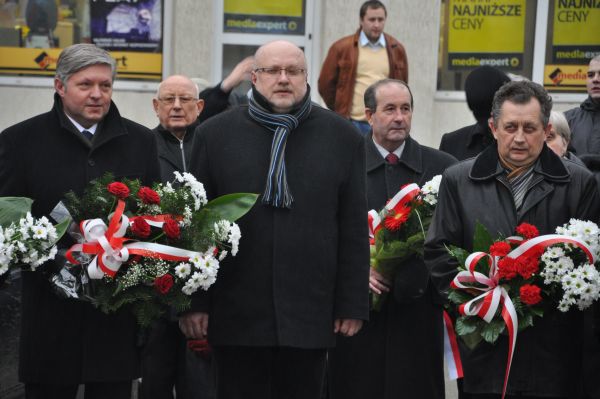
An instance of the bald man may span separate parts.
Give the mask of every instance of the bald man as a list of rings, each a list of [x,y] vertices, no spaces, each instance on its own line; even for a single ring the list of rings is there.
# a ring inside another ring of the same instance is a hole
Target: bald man
[[[214,399],[214,377],[212,370],[210,353],[196,354],[187,347],[187,338],[181,333],[176,317],[166,317],[155,322],[148,331],[142,351],[142,381],[140,392],[140,399],[173,399],[175,389],[177,399]],[[203,109],[204,101],[198,99],[198,86],[187,77],[180,75],[173,75],[161,82],[152,103],[160,124],[153,131],[156,137],[161,173],[161,180],[165,182],[174,181],[174,171],[187,172],[192,154],[191,148],[194,130],[198,124],[198,117]]]
[[[159,85],[156,96],[153,100],[153,106],[160,123],[154,130],[157,140],[161,172],[162,182],[173,181],[173,171],[187,172],[191,155],[191,147],[193,132],[197,125],[197,120],[204,107],[204,101],[198,99],[198,86],[187,77],[182,75],[174,75],[167,78]]]
[[[261,193],[259,201],[249,213],[239,220],[242,235],[238,256],[223,261],[215,285],[194,298],[193,311],[179,320],[182,330],[189,338],[202,338],[207,334],[215,356],[218,398],[320,398],[327,348],[334,346],[336,334],[352,337],[368,317],[369,250],[366,211],[364,141],[348,120],[311,103],[305,56],[298,47],[288,41],[274,41],[257,49],[251,78],[253,85],[248,106],[237,107],[206,121],[196,131],[190,170],[204,184],[209,198],[236,192]]]

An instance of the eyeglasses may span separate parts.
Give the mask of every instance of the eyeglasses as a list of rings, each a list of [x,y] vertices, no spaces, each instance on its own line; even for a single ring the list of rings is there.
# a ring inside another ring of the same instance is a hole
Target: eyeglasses
[[[161,102],[168,105],[173,105],[176,101],[178,98],[180,103],[181,104],[183,105],[191,103],[193,101],[197,100],[197,99],[193,97],[183,96],[184,97],[178,96],[166,96],[168,97],[159,98],[157,99]]]
[[[270,77],[275,77],[281,74],[282,70],[289,77],[296,77],[301,75],[305,73],[306,69],[293,67],[288,68],[272,67],[265,67],[263,68],[257,68],[253,71],[259,73],[264,73]]]

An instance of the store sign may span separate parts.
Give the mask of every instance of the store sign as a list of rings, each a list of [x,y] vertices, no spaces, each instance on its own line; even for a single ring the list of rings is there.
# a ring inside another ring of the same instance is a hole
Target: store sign
[[[502,68],[504,70],[521,70],[523,66],[523,55],[525,43],[525,20],[526,0],[510,0],[489,2],[489,0],[450,0],[448,4],[449,10],[448,33],[448,68],[452,70],[471,69],[485,65]]]
[[[304,35],[305,31],[304,4],[304,0],[280,0],[276,1],[262,0],[224,0],[224,32],[272,34],[277,35]]]
[[[90,40],[99,47],[106,49],[117,62],[117,77],[122,78],[138,79],[161,80],[162,76],[162,0],[95,0],[90,2]],[[36,47],[0,47],[0,74],[16,74],[50,76],[54,76],[56,68],[56,63],[62,48],[47,48],[49,41],[45,40],[46,46]],[[70,28],[68,38],[72,42],[74,30]],[[33,43],[37,42],[29,38],[23,43]]]
[[[554,12],[552,46],[552,62],[558,64],[585,65],[586,67],[593,56],[600,55],[600,0],[590,1],[556,0],[554,3]]]

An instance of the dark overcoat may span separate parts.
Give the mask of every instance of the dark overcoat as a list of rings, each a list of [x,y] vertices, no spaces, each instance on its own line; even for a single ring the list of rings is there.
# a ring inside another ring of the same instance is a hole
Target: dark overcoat
[[[510,189],[502,178],[503,170],[498,161],[498,151],[496,145],[489,147],[476,158],[461,162],[445,171],[441,185],[438,204],[425,244],[425,260],[439,294],[446,294],[450,282],[457,272],[457,262],[448,255],[446,246],[453,245],[472,251],[476,221],[482,223],[493,237],[510,236],[518,224],[525,222],[535,225],[541,234],[554,233],[557,226],[565,224],[572,218],[597,222],[599,211],[599,197],[597,185],[592,174],[583,167],[568,160],[561,160],[545,144],[534,168],[534,173],[520,209],[516,210]],[[507,389],[507,394],[543,397],[575,397],[580,379],[583,323],[582,313],[574,309],[564,314],[555,309],[547,309],[543,318],[536,318],[534,326],[519,332]],[[483,342],[471,351],[461,346],[464,375],[464,391],[469,393],[501,394],[507,360],[508,338],[502,334],[494,346]]]
[[[155,141],[149,129],[121,117],[113,102],[91,143],[80,134],[64,114],[59,96],[55,94],[55,103],[52,111],[32,118],[8,128],[0,134],[0,196],[25,196],[33,199],[33,214],[38,217],[48,214],[70,189],[80,194],[89,181],[110,171],[118,178],[139,178],[147,185],[160,179]],[[47,273],[56,268],[54,262],[49,262],[34,272],[23,272],[22,305],[19,376],[21,381],[31,383],[71,384],[85,382],[133,379],[139,375],[136,321],[126,310],[108,316],[85,302],[60,298],[52,292]]]
[[[327,110],[313,104],[310,114],[288,137],[285,152],[287,179],[294,201],[291,209],[275,208],[258,202],[239,222],[242,235],[237,256],[227,258],[221,265],[216,281],[207,294],[200,294],[193,304],[195,310],[209,312],[208,340],[214,345],[283,346],[302,348],[325,348],[335,345],[334,318],[368,319],[368,234],[366,213],[364,141],[348,121]],[[204,184],[209,198],[236,192],[263,193],[267,177],[273,134],[249,117],[247,106],[239,106],[209,119],[197,128],[190,171]]]
[[[453,156],[460,161],[477,156],[478,154],[495,141],[494,137],[488,127],[478,123],[464,127],[452,132],[443,134],[440,145],[439,150],[443,151]]]
[[[422,260],[414,257],[399,267],[391,292],[380,311],[370,313],[370,320],[356,336],[349,338],[340,338],[336,347],[329,352],[330,395],[332,399],[372,398],[377,399],[406,397],[427,399],[444,398],[442,307],[432,299],[433,290],[429,286],[428,272]],[[370,136],[366,138],[367,172],[367,193],[369,209],[380,210],[405,184],[416,183],[421,186],[457,161],[454,157],[442,152],[419,144],[410,137],[405,141],[405,146],[398,164],[394,165],[386,164]]]

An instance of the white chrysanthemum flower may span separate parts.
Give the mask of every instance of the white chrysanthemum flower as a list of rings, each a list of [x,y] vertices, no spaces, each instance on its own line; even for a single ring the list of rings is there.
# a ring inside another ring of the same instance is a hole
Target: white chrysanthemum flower
[[[439,192],[439,187],[442,179],[442,175],[436,175],[429,181],[425,183],[421,189],[422,193],[425,194],[431,194],[436,196]]]
[[[197,291],[197,286],[196,288],[193,284],[189,284],[189,282],[182,287],[182,292],[187,295],[191,295],[195,292]]]
[[[206,253],[203,261],[200,265],[200,269],[202,273],[206,276],[216,276],[217,273],[219,268],[219,261],[211,255],[207,254]]]
[[[9,265],[9,263],[3,263],[2,260],[2,254],[0,254],[0,276],[4,274],[8,271]]]
[[[187,277],[190,274],[191,270],[191,265],[188,263],[179,263],[175,268],[175,273],[177,277],[183,279]]]
[[[45,240],[48,236],[48,231],[46,227],[41,224],[38,224],[32,227],[32,238],[38,240]]]
[[[220,262],[224,260],[228,254],[228,251],[224,250],[222,250],[219,254],[218,260],[220,261]]]
[[[228,239],[228,241],[231,245],[231,252],[232,256],[236,256],[237,253],[239,248],[239,242],[241,238],[241,232],[239,226],[235,223],[231,223]]]
[[[204,290],[208,290],[209,287],[216,281],[216,277],[214,276],[209,276],[207,275],[200,283],[200,288],[202,288]]]
[[[215,239],[222,242],[225,242],[228,238],[231,225],[229,221],[224,219],[214,223],[214,229]]]

